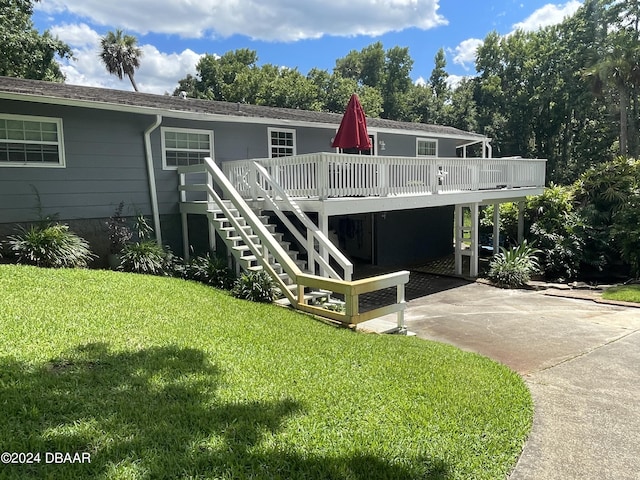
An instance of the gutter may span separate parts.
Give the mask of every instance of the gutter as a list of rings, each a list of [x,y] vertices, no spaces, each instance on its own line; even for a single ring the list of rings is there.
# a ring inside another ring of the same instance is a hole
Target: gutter
[[[154,123],[149,126],[144,132],[145,149],[145,153],[149,185],[150,199],[157,244],[162,247],[162,238],[157,192],[153,159],[150,136],[152,132],[158,128],[162,122],[163,116],[157,113]]]

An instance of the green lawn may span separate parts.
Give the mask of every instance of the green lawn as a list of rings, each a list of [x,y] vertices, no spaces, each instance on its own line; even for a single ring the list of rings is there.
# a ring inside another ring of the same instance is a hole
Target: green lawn
[[[0,264],[0,451],[41,453],[41,462],[28,465],[0,465],[0,478],[156,479],[160,478],[287,479],[504,479],[517,459],[532,423],[532,400],[521,378],[505,367],[477,355],[411,337],[366,335],[328,326],[290,310],[238,300],[211,288],[182,280],[103,271],[41,269]],[[89,453],[92,463],[55,465],[46,463],[46,452]]]
[[[603,292],[602,297],[605,299],[611,300],[631,302],[640,303],[640,285],[636,284],[631,285],[627,285],[609,288]]]

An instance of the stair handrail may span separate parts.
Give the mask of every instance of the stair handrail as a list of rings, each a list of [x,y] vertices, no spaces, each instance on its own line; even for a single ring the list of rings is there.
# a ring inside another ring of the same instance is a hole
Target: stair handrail
[[[265,168],[257,162],[253,162],[253,167],[256,171],[255,182],[251,187],[255,187],[263,194],[263,198],[278,217],[291,232],[299,243],[307,251],[309,262],[308,268],[313,274],[312,261],[317,263],[323,271],[327,272],[330,277],[335,279],[351,281],[353,272],[353,265],[349,260],[324,234],[304,212],[299,206],[271,176]],[[278,196],[306,229],[308,238],[304,238],[297,228],[291,223],[275,200]],[[340,276],[329,263],[315,248],[316,240],[320,249],[324,248],[328,253],[343,269],[344,277]],[[262,185],[258,178],[258,173],[273,192],[272,196]]]

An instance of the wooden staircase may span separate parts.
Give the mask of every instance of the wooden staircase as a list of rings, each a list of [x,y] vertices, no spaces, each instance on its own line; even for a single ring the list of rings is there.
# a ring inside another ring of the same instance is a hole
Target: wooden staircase
[[[273,179],[265,169],[253,161],[254,172],[247,172],[245,185],[257,194],[246,199],[211,158],[205,158],[202,164],[178,167],[181,221],[185,258],[188,258],[189,235],[188,214],[206,215],[210,226],[209,239],[211,248],[215,249],[215,238],[219,237],[224,241],[237,269],[248,271],[265,271],[272,279],[283,295],[278,302],[319,317],[348,326],[392,314],[396,315],[398,332],[406,331],[404,324],[405,297],[403,288],[410,278],[407,270],[352,281],[353,266]],[[366,312],[360,312],[359,297],[370,292],[380,291],[389,288],[396,289],[395,299]],[[296,244],[304,250],[304,258],[286,241],[268,217],[262,214],[261,208],[273,212],[278,221],[295,239]],[[284,213],[292,214],[301,226],[301,232]]]
[[[234,223],[228,218],[218,204],[207,210],[207,217],[220,237],[225,243],[228,253],[233,259],[237,275],[240,271],[251,272],[264,270],[260,261],[233,224],[237,224],[241,227],[248,238],[257,245],[259,250],[263,252],[259,236],[254,233],[252,227],[248,225],[238,210],[227,200],[222,200],[229,213],[234,216]],[[283,232],[277,232],[277,225],[271,222],[271,217],[263,214],[262,210],[254,205],[252,209],[276,242],[281,245],[293,262],[303,271],[307,270],[307,261],[299,257],[299,252],[292,247],[291,242],[285,241]],[[320,289],[315,290],[304,288],[304,303],[326,307],[336,310],[344,307],[344,302],[332,297],[332,291]],[[268,262],[289,291],[296,293],[298,286],[280,264],[272,255],[268,255]],[[275,303],[286,306],[290,305],[289,299],[282,294]]]

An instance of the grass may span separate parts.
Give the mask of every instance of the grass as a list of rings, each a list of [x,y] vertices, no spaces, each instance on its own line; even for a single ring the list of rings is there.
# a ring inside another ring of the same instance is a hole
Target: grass
[[[208,478],[231,479],[504,479],[515,463],[532,423],[532,400],[521,378],[505,367],[482,357],[440,344],[409,337],[367,335],[330,327],[290,310],[239,300],[210,287],[176,279],[104,271],[39,269],[35,267],[0,265],[0,452],[41,452],[41,463],[26,465],[0,465],[1,479],[57,478],[138,479]],[[90,453],[91,463],[55,465],[45,464],[45,452]]]
[[[622,301],[629,302],[640,303],[640,285],[635,284],[631,285],[618,286],[609,288],[603,292],[602,297],[608,300]]]

